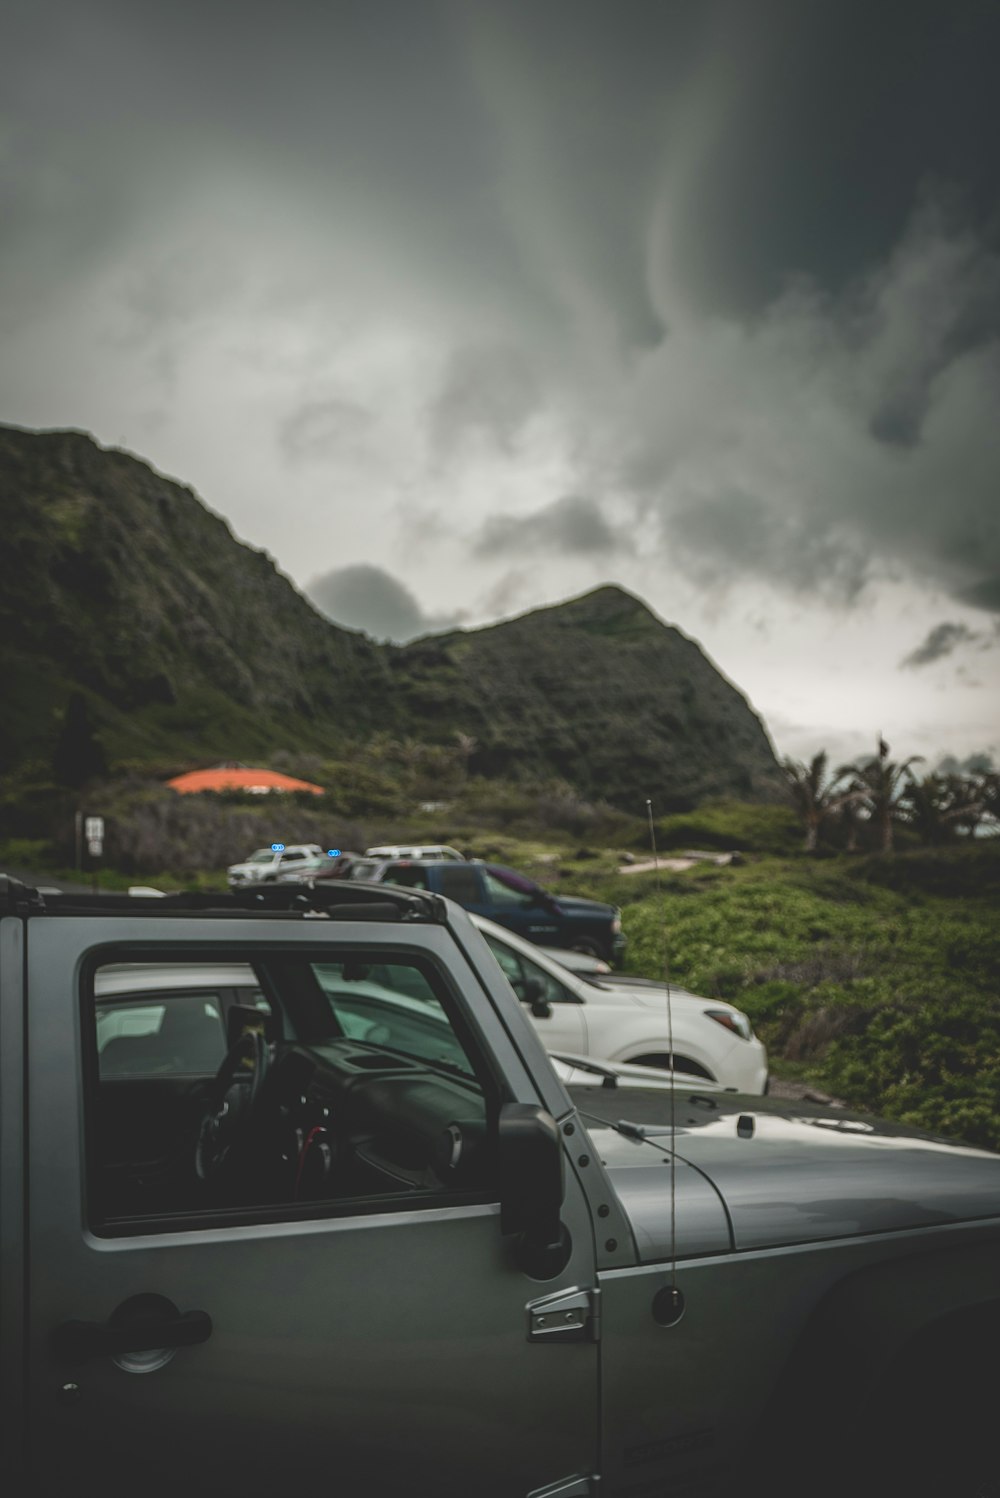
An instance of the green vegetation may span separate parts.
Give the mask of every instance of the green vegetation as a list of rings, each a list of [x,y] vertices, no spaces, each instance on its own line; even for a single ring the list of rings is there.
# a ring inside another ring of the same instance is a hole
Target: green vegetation
[[[805,851],[818,852],[822,839],[854,852],[861,841],[885,854],[893,852],[899,831],[929,846],[944,845],[963,835],[972,839],[981,827],[995,827],[1000,819],[1000,776],[986,755],[980,768],[972,773],[935,772],[918,779],[910,767],[922,758],[914,755],[902,762],[891,762],[889,745],[879,736],[877,756],[854,764],[845,764],[828,775],[826,751],[819,752],[808,765],[786,758],[781,766],[795,810],[805,830]]]
[[[919,853],[856,861],[843,857],[817,864],[803,859],[764,858],[733,869],[708,867],[664,881],[662,897],[649,894],[623,909],[630,969],[648,976],[662,976],[665,928],[671,979],[697,992],[726,999],[747,1011],[768,1046],[779,1075],[784,1060],[796,1064],[796,1072],[851,1104],[918,1126],[1000,1149],[1000,929],[996,917],[1000,877],[1000,839],[937,854]]]
[[[658,851],[682,849],[791,852],[800,845],[801,838],[793,811],[784,805],[746,803],[723,799],[704,803],[693,812],[660,818],[655,822]]]

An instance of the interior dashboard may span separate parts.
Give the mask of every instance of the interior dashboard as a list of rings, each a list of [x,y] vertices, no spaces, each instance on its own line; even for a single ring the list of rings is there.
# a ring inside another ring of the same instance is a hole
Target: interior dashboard
[[[297,1042],[277,1047],[267,1082],[286,1137],[286,1163],[294,1167],[293,1200],[309,1200],[386,1192],[476,1188],[488,1178],[487,1115],[483,1095],[475,1080],[449,1076],[428,1063],[362,1041],[340,1038],[306,1044]]]

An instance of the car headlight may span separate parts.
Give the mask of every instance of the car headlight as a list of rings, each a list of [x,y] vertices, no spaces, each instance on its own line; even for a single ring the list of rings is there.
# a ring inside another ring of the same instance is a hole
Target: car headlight
[[[750,1019],[740,1011],[732,1009],[722,1010],[710,1010],[704,1011],[706,1015],[747,1042],[752,1040],[754,1036]]]

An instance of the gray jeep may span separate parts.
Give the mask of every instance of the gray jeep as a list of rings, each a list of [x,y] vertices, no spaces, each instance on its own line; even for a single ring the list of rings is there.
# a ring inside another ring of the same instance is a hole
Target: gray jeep
[[[270,887],[224,895],[128,896],[44,895],[12,882],[0,888],[0,1334],[0,1475],[5,1493],[51,1498],[80,1490],[108,1495],[434,1494],[436,1498],[569,1498],[817,1493],[830,1497],[996,1494],[994,1351],[1000,1326],[1000,1156],[839,1110],[784,1105],[691,1085],[644,1087],[597,1063],[583,1082],[562,1082],[486,944],[462,909],[430,893],[333,881],[325,888]]]

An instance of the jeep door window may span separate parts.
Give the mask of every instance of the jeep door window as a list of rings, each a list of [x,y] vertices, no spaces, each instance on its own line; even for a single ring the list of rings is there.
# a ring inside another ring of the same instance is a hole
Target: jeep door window
[[[374,1211],[422,1205],[490,1188],[491,1172],[485,1140],[492,1084],[464,1029],[444,980],[430,961],[408,961],[391,948],[364,949],[331,962],[287,947],[246,960],[235,953],[219,985],[183,985],[184,963],[118,962],[99,969],[84,990],[87,1048],[88,1214],[95,1232],[162,1231],[164,1219],[181,1217],[194,1228],[227,1214],[293,1216],[302,1211]],[[471,1131],[459,1171],[455,1149],[441,1144],[455,1120]],[[128,966],[128,991],[109,992]],[[246,981],[237,986],[233,966],[245,967]]]

